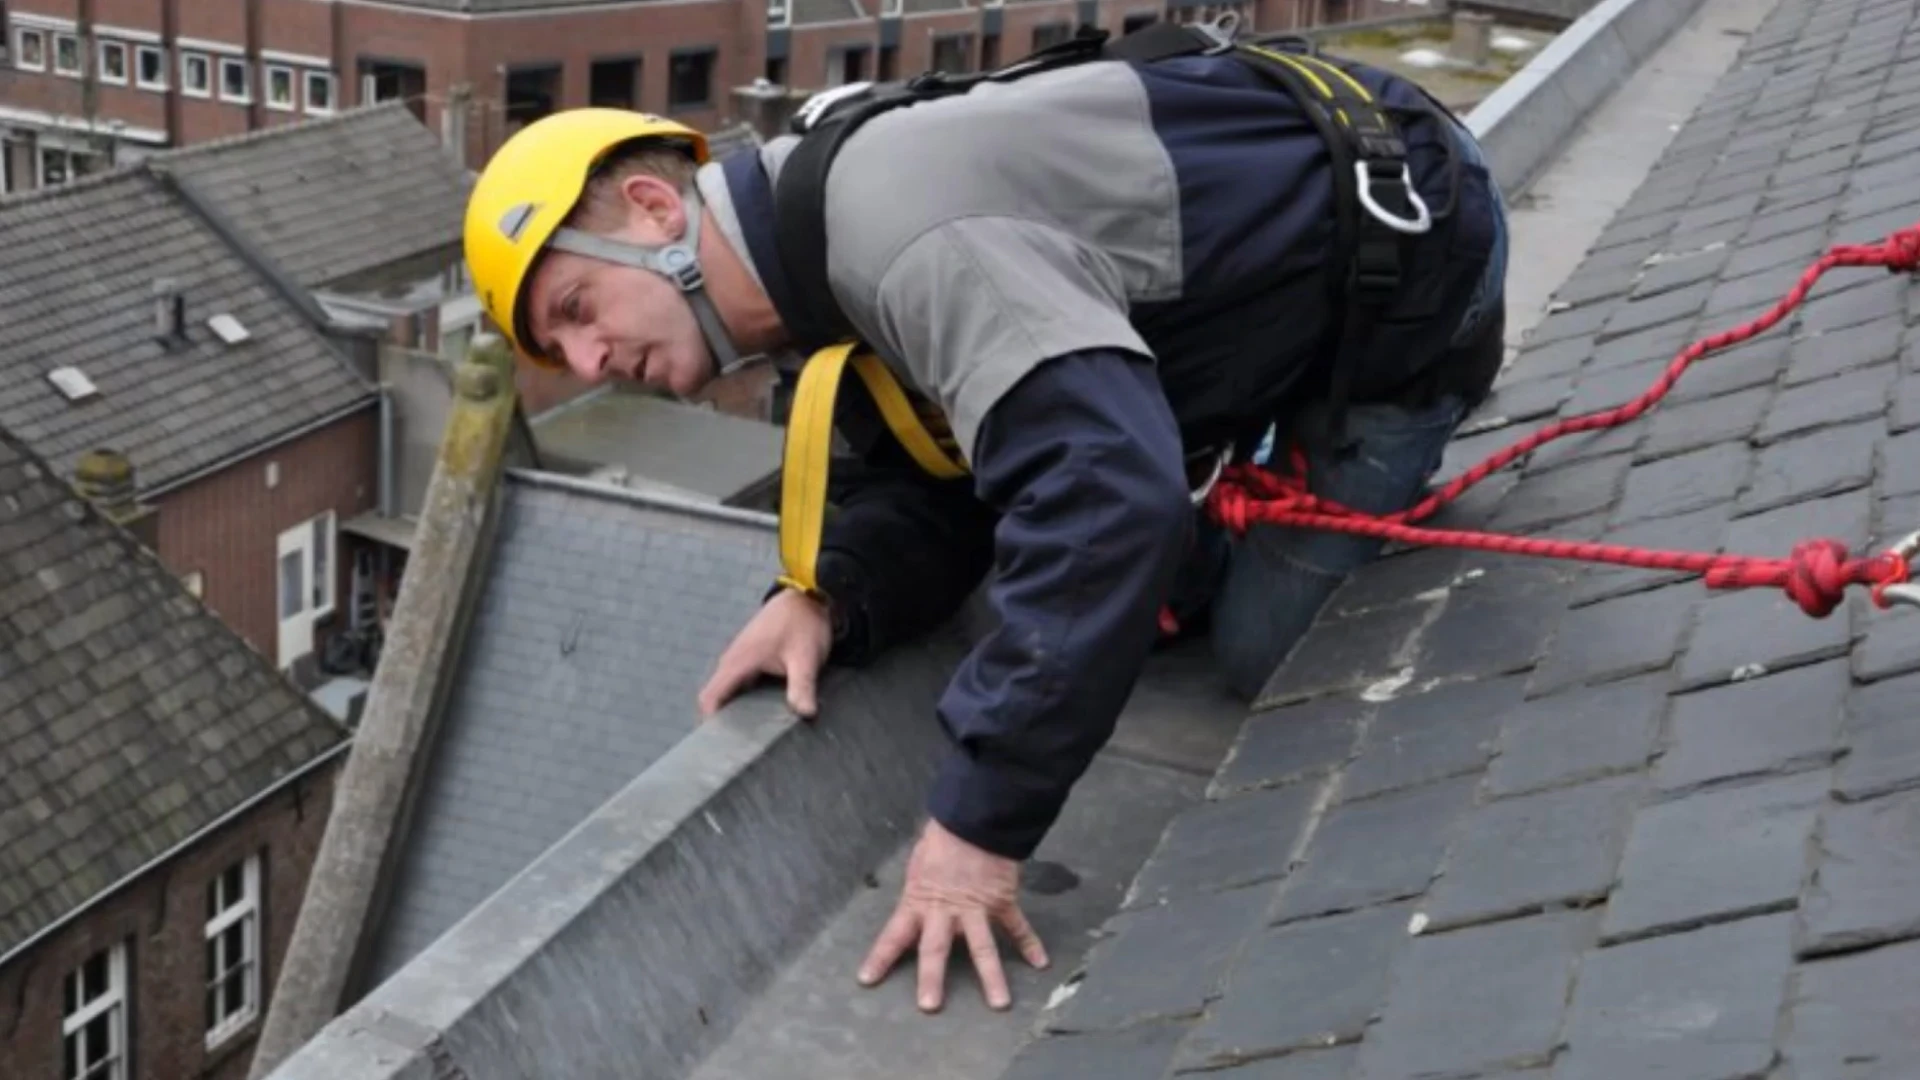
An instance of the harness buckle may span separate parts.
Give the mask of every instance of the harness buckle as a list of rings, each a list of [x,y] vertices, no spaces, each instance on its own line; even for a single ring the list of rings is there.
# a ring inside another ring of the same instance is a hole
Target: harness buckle
[[[1354,165],[1359,200],[1371,216],[1394,231],[1412,235],[1420,235],[1430,231],[1432,220],[1430,210],[1414,186],[1409,167],[1405,162],[1400,162],[1398,177],[1375,177],[1369,169],[1367,160],[1357,160]],[[1373,187],[1376,180],[1390,183],[1397,179],[1415,213],[1412,219],[1396,215],[1384,208],[1375,197]]]
[[[1882,594],[1886,600],[1920,608],[1920,583],[1909,583],[1889,585],[1882,590]],[[1891,549],[1893,553],[1911,564],[1920,560],[1920,530],[1904,538]]]
[[[1232,51],[1235,47],[1233,36],[1238,27],[1238,16],[1231,12],[1224,12],[1214,21],[1192,23],[1190,28],[1212,42],[1200,55],[1205,56],[1221,55]]]

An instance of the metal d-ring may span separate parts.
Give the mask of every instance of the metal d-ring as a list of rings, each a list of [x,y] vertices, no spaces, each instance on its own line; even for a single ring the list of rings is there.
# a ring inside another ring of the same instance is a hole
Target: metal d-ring
[[[1417,218],[1411,220],[1391,214],[1374,199],[1371,189],[1371,179],[1364,161],[1355,161],[1355,167],[1359,200],[1375,218],[1396,231],[1415,235],[1427,233],[1431,226],[1430,210],[1414,186],[1409,167],[1404,162],[1401,166],[1401,182],[1411,203],[1416,208]]]

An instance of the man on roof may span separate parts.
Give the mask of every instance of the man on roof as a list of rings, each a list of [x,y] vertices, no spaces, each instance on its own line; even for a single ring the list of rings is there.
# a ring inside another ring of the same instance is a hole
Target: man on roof
[[[785,137],[716,163],[697,132],[649,114],[597,109],[564,110],[520,131],[491,158],[470,199],[465,248],[486,310],[521,356],[594,382],[619,378],[688,396],[755,357],[799,380],[788,429],[781,513],[783,576],[719,661],[698,702],[709,713],[764,675],[784,679],[791,708],[812,718],[822,667],[859,664],[939,626],[983,583],[995,620],[954,672],[936,710],[949,740],[897,906],[857,973],[870,986],[915,948],[919,1007],[940,1008],[949,951],[963,940],[992,1008],[1011,1003],[994,928],[1037,968],[1048,955],[1019,906],[1019,873],[1113,727],[1152,648],[1176,628],[1206,635],[1228,686],[1253,697],[1342,578],[1379,552],[1377,540],[1259,525],[1233,536],[1206,517],[1200,499],[1224,462],[1303,463],[1314,493],[1368,512],[1404,509],[1422,493],[1459,421],[1486,393],[1502,361],[1506,229],[1499,194],[1467,129],[1409,83],[1376,70],[1206,28],[1159,25],[1115,41],[1087,34],[990,75],[846,88],[815,99]],[[836,430],[843,447],[828,470],[825,449]]]

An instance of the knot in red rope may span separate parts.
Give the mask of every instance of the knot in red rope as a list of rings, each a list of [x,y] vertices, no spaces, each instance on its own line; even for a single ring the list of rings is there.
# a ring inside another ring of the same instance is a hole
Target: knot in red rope
[[[1227,468],[1208,496],[1208,509],[1216,522],[1236,535],[1241,535],[1253,524],[1263,522],[1281,523],[1288,515],[1321,513],[1328,508],[1308,491],[1304,477],[1293,473],[1283,474],[1257,465],[1247,464]]]
[[[1831,613],[1843,599],[1846,587],[1854,581],[1863,568],[1850,562],[1847,546],[1831,539],[1814,539],[1795,545],[1788,559],[1784,589],[1803,611],[1818,619]]]
[[[1887,254],[1887,265],[1889,269],[1898,272],[1911,272],[1920,271],[1920,226],[1914,226],[1892,234],[1885,243]]]

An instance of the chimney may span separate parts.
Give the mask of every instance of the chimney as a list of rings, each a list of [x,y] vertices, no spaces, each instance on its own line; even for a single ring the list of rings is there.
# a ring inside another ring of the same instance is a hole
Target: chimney
[[[1492,16],[1482,12],[1458,11],[1453,14],[1452,37],[1450,51],[1452,58],[1463,64],[1478,68],[1487,64],[1491,54],[1491,40],[1494,21]]]
[[[158,278],[152,285],[155,337],[164,347],[186,342],[186,331],[184,299],[175,280],[171,278]]]
[[[139,542],[150,550],[157,550],[158,513],[154,507],[142,505],[137,501],[133,465],[127,456],[117,450],[97,448],[81,454],[75,469],[74,479],[76,490],[104,516],[128,530]]]
[[[758,134],[762,140],[769,140],[786,133],[788,122],[797,110],[802,98],[789,89],[761,77],[749,85],[735,88],[732,93],[736,100],[739,114]]]

